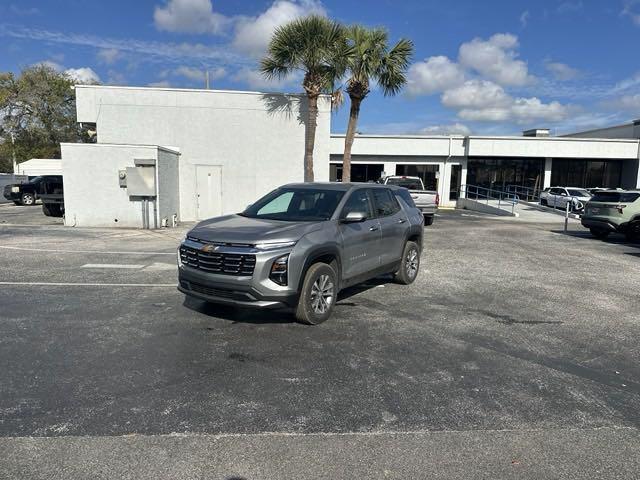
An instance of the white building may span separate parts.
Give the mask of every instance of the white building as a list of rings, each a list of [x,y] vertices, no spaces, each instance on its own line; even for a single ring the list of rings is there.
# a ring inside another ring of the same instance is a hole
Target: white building
[[[60,159],[31,159],[17,164],[15,174],[20,175],[25,175],[29,177],[33,177],[43,175],[62,175],[62,163]]]
[[[232,91],[96,86],[76,86],[78,122],[92,124],[97,132],[97,144],[62,144],[62,160],[65,194],[66,223],[81,226],[142,227],[145,207],[150,213],[149,226],[169,224],[175,215],[180,221],[192,221],[240,211],[261,196],[279,185],[303,180],[303,168],[306,100],[304,96]],[[375,181],[383,173],[421,176],[427,188],[439,190],[442,205],[453,206],[467,185],[533,196],[543,188],[553,185],[584,187],[640,187],[640,128],[638,123],[563,137],[550,137],[547,129],[526,130],[523,136],[422,136],[357,135],[353,145],[352,176],[353,181]],[[330,97],[320,98],[314,157],[314,173],[317,181],[341,180],[344,135],[330,134]],[[153,189],[140,196],[140,186]]]
[[[67,224],[75,217],[78,226],[142,226],[140,199],[120,191],[119,171],[126,165],[133,168],[136,152],[130,150],[127,164],[122,157],[122,146],[155,146],[179,153],[177,178],[178,216],[180,221],[193,221],[243,209],[258,198],[283,183],[301,181],[303,177],[304,139],[306,98],[300,95],[268,94],[252,92],[155,88],[92,86],[76,86],[77,122],[95,124],[97,143],[84,145],[62,144],[62,153]],[[317,181],[329,180],[330,98],[323,95],[320,99],[316,137],[314,173]],[[115,215],[105,215],[106,220],[92,215],[96,205],[109,210],[114,187],[128,199],[129,220],[115,222]],[[86,202],[66,202],[67,195],[71,199],[85,196]],[[84,172],[84,178],[77,174],[78,169]],[[159,224],[163,219],[155,217]]]

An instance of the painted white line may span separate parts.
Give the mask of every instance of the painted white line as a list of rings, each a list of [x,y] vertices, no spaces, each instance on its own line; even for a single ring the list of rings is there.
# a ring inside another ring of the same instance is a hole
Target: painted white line
[[[118,287],[171,287],[175,288],[178,284],[154,284],[132,283],[77,283],[55,282],[9,282],[1,281],[0,285],[11,286],[95,286]]]
[[[24,247],[4,246],[0,246],[0,249],[41,252],[54,253],[81,253],[104,254],[131,255],[167,255],[176,256],[177,252],[146,252],[124,251],[107,251],[85,250],[62,250],[52,249],[30,248]]]
[[[81,268],[105,269],[141,269],[146,265],[132,264],[86,264],[81,266]]]

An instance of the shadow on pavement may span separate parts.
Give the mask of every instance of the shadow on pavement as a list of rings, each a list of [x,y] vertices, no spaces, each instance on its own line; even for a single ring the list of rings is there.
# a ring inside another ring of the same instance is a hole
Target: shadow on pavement
[[[640,243],[636,242],[631,242],[627,241],[623,235],[619,234],[612,234],[604,239],[597,239],[588,231],[572,231],[570,230],[566,232],[562,230],[551,230],[551,233],[560,234],[578,238],[592,239],[593,241],[607,243],[607,244],[627,246],[636,248],[640,248]]]

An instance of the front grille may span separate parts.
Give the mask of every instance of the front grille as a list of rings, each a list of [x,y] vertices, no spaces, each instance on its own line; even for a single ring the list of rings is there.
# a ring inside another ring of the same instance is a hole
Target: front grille
[[[252,276],[256,262],[256,255],[246,254],[236,254],[212,252],[204,252],[200,250],[182,245],[180,248],[180,254],[182,263],[188,266],[205,272],[212,273],[241,276]]]
[[[249,301],[252,299],[245,294],[238,292],[210,287],[202,284],[191,282],[181,281],[181,286],[186,289],[195,292],[214,297],[231,299],[239,301]]]

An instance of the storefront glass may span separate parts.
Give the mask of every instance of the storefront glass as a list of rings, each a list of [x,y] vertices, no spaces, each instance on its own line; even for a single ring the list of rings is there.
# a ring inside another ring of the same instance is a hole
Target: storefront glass
[[[516,159],[506,158],[469,158],[467,170],[467,184],[502,191],[509,191],[515,187],[524,187],[534,190],[542,190],[544,183],[544,166],[545,160],[538,158],[520,158]]]

